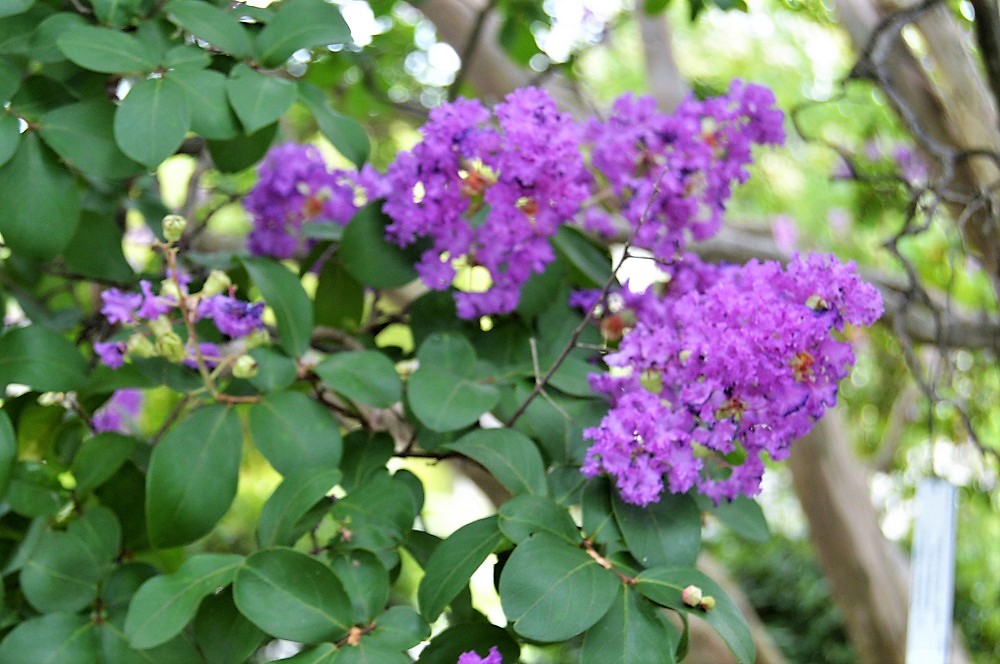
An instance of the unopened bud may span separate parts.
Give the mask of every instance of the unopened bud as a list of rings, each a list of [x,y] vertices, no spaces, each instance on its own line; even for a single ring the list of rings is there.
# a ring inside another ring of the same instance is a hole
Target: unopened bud
[[[172,331],[165,334],[159,335],[156,341],[155,348],[158,355],[171,362],[179,362],[185,359],[186,353],[184,344],[180,337]]]
[[[250,331],[250,334],[245,337],[244,341],[246,349],[251,349],[269,344],[271,342],[269,333],[266,329],[261,328]]]
[[[235,378],[248,379],[254,377],[257,373],[258,369],[258,365],[256,361],[252,356],[244,354],[237,358],[233,366],[232,373]]]
[[[142,358],[148,358],[156,355],[156,350],[153,343],[145,335],[136,333],[132,335],[128,340],[127,345],[127,353],[132,356]]]
[[[171,279],[167,279],[160,282],[160,295],[171,300],[176,303],[180,301],[182,296],[181,291],[176,281]]]
[[[806,306],[815,311],[820,311],[820,312],[829,310],[829,305],[819,294],[814,294],[807,297]]]
[[[162,336],[173,332],[173,327],[169,320],[164,315],[149,321],[149,326],[154,335],[158,338]]]
[[[185,218],[179,215],[170,214],[164,217],[162,223],[163,234],[165,239],[171,243],[177,242],[182,236],[187,224]]]
[[[652,394],[660,394],[663,389],[663,382],[662,375],[659,371],[651,370],[646,370],[640,376],[640,383],[646,390]]]
[[[715,608],[716,604],[716,599],[712,596],[704,596],[699,604],[700,608],[706,611],[709,611]]]
[[[229,277],[226,273],[219,270],[212,270],[209,275],[202,289],[201,294],[204,297],[211,297],[226,292],[231,285],[231,281]]]
[[[683,589],[681,594],[684,604],[691,607],[698,607],[702,601],[703,597],[701,588],[694,585],[689,585]]]

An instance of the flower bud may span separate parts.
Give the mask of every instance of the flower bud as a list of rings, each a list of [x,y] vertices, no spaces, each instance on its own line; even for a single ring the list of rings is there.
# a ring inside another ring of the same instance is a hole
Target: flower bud
[[[161,281],[160,286],[160,295],[171,300],[176,303],[180,302],[182,294],[177,282],[171,279],[166,279]]]
[[[237,358],[233,366],[232,373],[235,378],[248,379],[253,377],[257,374],[258,366],[257,362],[252,356],[244,354]]]
[[[144,335],[139,333],[133,335],[128,339],[127,346],[127,353],[132,356],[142,358],[148,358],[156,355],[156,350],[153,343]]]
[[[693,585],[689,585],[683,589],[681,594],[684,604],[691,607],[698,607],[703,599],[702,591],[700,587]]]
[[[244,341],[246,349],[251,349],[269,344],[271,340],[269,332],[266,329],[260,328],[252,330],[245,338]]]
[[[158,338],[164,335],[172,333],[173,330],[172,325],[169,320],[165,316],[161,316],[149,321],[149,326],[154,335]]]
[[[219,270],[212,270],[209,275],[201,291],[202,297],[211,297],[226,292],[231,285],[231,281],[227,274]]]
[[[184,343],[178,335],[172,331],[164,334],[159,335],[156,341],[155,348],[158,355],[171,362],[181,362],[186,356],[186,352]]]
[[[700,602],[699,607],[705,611],[709,611],[715,608],[716,604],[716,599],[712,596],[704,596]]]
[[[180,215],[171,214],[164,217],[162,223],[163,234],[167,242],[173,243],[179,241],[186,227],[186,220]]]

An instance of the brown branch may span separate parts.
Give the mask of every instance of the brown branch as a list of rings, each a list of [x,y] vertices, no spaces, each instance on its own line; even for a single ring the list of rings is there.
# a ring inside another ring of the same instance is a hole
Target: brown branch
[[[977,41],[989,84],[995,101],[1000,105],[1000,15],[996,0],[970,0],[975,12],[975,25]]]

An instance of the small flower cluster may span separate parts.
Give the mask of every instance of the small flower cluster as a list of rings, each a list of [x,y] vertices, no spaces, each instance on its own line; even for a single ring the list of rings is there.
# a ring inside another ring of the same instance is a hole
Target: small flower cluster
[[[95,432],[107,432],[126,433],[131,429],[141,410],[143,399],[143,393],[136,389],[122,389],[114,392],[110,399],[95,412],[91,420],[91,426]]]
[[[689,255],[676,266],[665,294],[652,287],[644,292],[619,294],[635,325],[623,335],[618,349],[604,358],[612,373],[590,377],[593,389],[609,398],[612,407],[599,425],[584,432],[593,441],[582,471],[590,477],[605,472],[613,476],[624,499],[639,506],[657,501],[664,488],[678,494],[694,488],[715,501],[758,493],[764,468],[763,453],[778,461],[786,457],[791,443],[806,432],[836,400],[838,384],[855,360],[850,345],[838,338],[847,325],[871,325],[882,312],[881,297],[875,288],[861,281],[853,264],[841,264],[832,256],[795,257],[786,268],[775,262],[751,262],[744,266],[711,266]]]
[[[252,254],[270,256],[283,259],[293,257],[308,247],[300,231],[302,224],[308,221],[328,221],[346,225],[361,205],[369,198],[381,198],[384,194],[381,177],[372,167],[367,166],[359,172],[329,169],[316,147],[289,143],[272,149],[259,167],[257,183],[244,200],[244,204],[255,225],[248,238],[249,249]]]
[[[493,646],[485,657],[481,657],[474,651],[469,651],[461,654],[456,664],[503,664],[502,656],[497,647]]]
[[[208,368],[215,368],[222,360],[222,352],[216,344],[203,342],[195,344],[189,339],[185,342],[175,329],[176,325],[185,323],[184,316],[188,316],[190,324],[205,319],[212,320],[219,332],[231,339],[247,338],[254,343],[261,341],[255,337],[263,333],[262,317],[264,302],[248,303],[223,292],[231,289],[228,276],[224,272],[213,271],[198,294],[188,293],[189,278],[179,274],[164,281],[158,294],[149,281],[141,280],[139,293],[110,288],[101,294],[103,304],[101,310],[108,322],[135,329],[127,341],[111,341],[94,343],[95,351],[103,363],[112,368],[120,368],[128,357],[159,357],[197,368],[199,360]]]
[[[462,259],[468,266],[480,266],[488,270],[492,284],[485,292],[460,292],[455,295],[459,316],[465,318],[512,311],[517,305],[522,284],[555,258],[548,238],[577,213],[589,193],[590,178],[581,156],[579,128],[568,115],[559,112],[553,100],[540,89],[526,88],[513,92],[495,108],[496,127],[489,124],[490,112],[477,101],[461,100],[435,109],[423,129],[424,139],[412,151],[400,154],[385,175],[389,185],[384,211],[393,220],[386,230],[388,239],[404,247],[423,237],[432,241],[415,268],[429,287],[439,290],[447,289],[455,276],[455,260]]]
[[[734,184],[747,181],[752,145],[778,145],[784,141],[783,114],[774,107],[775,97],[767,88],[734,80],[727,95],[704,100],[687,99],[670,115],[659,112],[652,97],[635,98],[628,94],[615,101],[611,116],[605,121],[592,120],[585,128],[592,164],[616,195],[620,214],[630,225],[633,246],[649,249],[658,257],[668,259],[684,252],[687,232],[696,240],[706,240],[719,230],[724,210]],[[588,223],[598,231],[608,225],[607,217],[594,210],[588,217]]]

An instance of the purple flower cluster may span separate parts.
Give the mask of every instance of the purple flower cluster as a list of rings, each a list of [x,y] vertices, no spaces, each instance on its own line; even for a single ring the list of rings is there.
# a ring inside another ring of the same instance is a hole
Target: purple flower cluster
[[[141,391],[136,389],[124,389],[115,391],[110,399],[94,413],[91,422],[92,427],[95,432],[108,432],[127,433],[130,426],[138,416],[143,402],[143,395]]]
[[[573,218],[588,195],[590,178],[581,156],[579,127],[541,89],[527,88],[513,92],[495,108],[496,127],[490,124],[490,112],[476,100],[460,100],[434,109],[423,129],[424,138],[412,151],[400,154],[388,169],[385,212],[392,220],[386,230],[389,239],[404,247],[422,238],[431,238],[432,244],[422,255],[415,269],[431,289],[447,290],[455,275],[455,261],[462,258],[468,266],[481,266],[489,272],[492,284],[485,292],[460,292],[455,295],[459,316],[466,319],[515,309],[523,283],[555,258],[548,240],[563,223]]]
[[[831,333],[844,331],[845,325],[871,325],[882,312],[881,297],[875,288],[861,281],[853,264],[841,264],[831,256],[795,257],[786,269],[776,262],[751,262],[744,266],[711,266],[690,255],[676,265],[666,292],[620,293],[637,322],[624,336],[617,351],[604,358],[612,373],[591,377],[592,389],[607,396],[612,406],[600,425],[584,432],[593,441],[582,471],[587,475],[612,474],[625,501],[641,505],[657,501],[664,488],[676,494],[695,488],[715,501],[758,493],[764,468],[763,453],[778,461],[786,457],[791,443],[806,432],[836,400],[838,384],[855,360],[850,345]]]
[[[497,647],[493,645],[486,657],[481,657],[474,651],[469,651],[461,654],[456,664],[503,664],[502,656]]]
[[[651,250],[658,258],[669,259],[684,252],[687,232],[696,240],[703,240],[715,234],[720,227],[725,206],[734,184],[744,182],[749,176],[746,166],[751,162],[752,145],[778,145],[784,141],[783,114],[775,108],[775,99],[770,89],[734,80],[727,95],[701,101],[688,99],[671,115],[658,112],[653,98],[625,95],[614,102],[611,116],[606,120],[591,120],[585,132],[593,166],[616,197],[612,205],[631,227],[633,245]],[[587,224],[599,231],[608,226],[607,218],[595,210],[587,218]]]
[[[360,202],[383,196],[381,177],[371,166],[366,166],[359,172],[329,169],[315,146],[287,143],[272,149],[261,164],[258,171],[259,179],[245,199],[244,204],[255,225],[248,238],[250,252],[255,255],[265,255],[283,259],[292,257],[302,252],[307,244],[299,230],[305,221],[328,221],[344,224],[348,223],[358,209]]]

